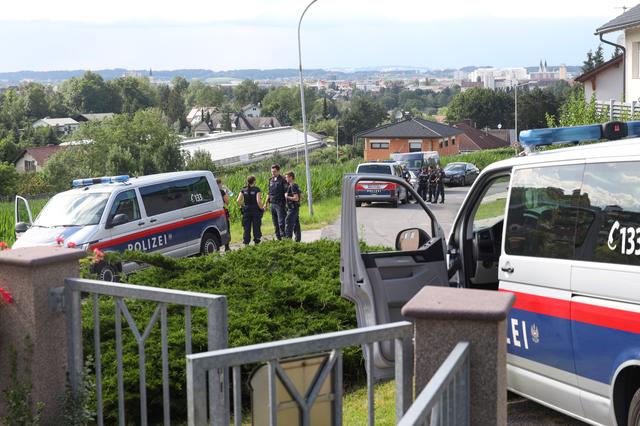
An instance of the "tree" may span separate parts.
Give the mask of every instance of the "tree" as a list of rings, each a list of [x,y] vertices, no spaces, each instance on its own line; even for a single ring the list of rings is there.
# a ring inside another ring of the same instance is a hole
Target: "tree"
[[[27,116],[31,119],[36,119],[43,118],[50,115],[49,102],[46,91],[42,84],[30,82],[32,83],[27,83],[20,88],[21,94],[25,99],[25,103]]]
[[[218,86],[210,86],[198,80],[191,83],[187,89],[185,95],[185,103],[188,108],[197,107],[208,107],[219,106],[225,102],[225,94],[222,88]]]
[[[295,123],[300,123],[302,119],[299,87],[279,87],[268,92],[263,99],[262,104],[262,109],[263,115],[274,116],[284,125],[291,125]],[[305,103],[307,116],[311,116],[310,112],[316,100],[317,93],[314,89],[306,87],[305,90]]]
[[[14,195],[17,182],[18,182],[19,176],[16,170],[14,165],[3,161],[0,165],[0,195]]]
[[[473,88],[454,96],[447,109],[447,121],[452,122],[459,122],[465,119],[470,119],[476,123],[477,127],[495,127],[499,122],[506,128],[513,126],[513,120],[514,100],[510,94],[503,92],[496,92],[490,89],[480,88]]]
[[[159,105],[159,100],[157,94],[151,86],[148,79],[135,77],[125,77],[115,80],[115,84],[118,90],[122,103],[121,113],[125,113],[132,114],[139,110],[157,106]]]
[[[120,112],[119,108],[120,100],[113,84],[109,84],[98,74],[87,70],[82,77],[74,77],[63,82],[60,86],[60,91],[70,112],[75,113],[89,113]]]
[[[587,52],[587,57],[585,61],[583,61],[582,72],[583,74],[588,72],[594,69],[595,65],[593,53],[591,49]]]
[[[368,97],[359,96],[353,98],[351,102],[351,107],[344,115],[340,121],[339,138],[346,143],[352,143],[354,135],[361,131],[376,127],[386,118],[386,113],[374,100]]]
[[[611,59],[613,59],[621,55],[622,53],[622,51],[620,47],[616,45],[615,49],[612,54]]]
[[[251,80],[245,80],[237,86],[234,90],[234,98],[237,106],[241,107],[248,104],[256,104],[260,103],[266,94],[266,90],[259,87],[258,84]]]
[[[518,124],[518,129],[530,129],[546,127],[547,121],[547,115],[556,115],[559,107],[559,103],[551,90],[543,90],[538,87],[530,91],[523,91],[521,96],[519,93],[518,101],[519,105]]]
[[[604,54],[602,44],[599,44],[593,56],[593,60],[595,68],[596,67],[601,65],[605,62],[604,59]]]
[[[547,127],[554,127],[558,126],[562,127],[602,123],[608,121],[608,113],[606,110],[599,112],[596,106],[595,94],[594,93],[589,101],[585,103],[584,88],[579,85],[577,90],[570,92],[568,97],[564,104],[561,105],[558,112],[558,118],[552,115],[547,115]]]
[[[213,161],[210,154],[206,151],[200,150],[196,150],[192,155],[188,155],[185,164],[185,170],[206,170],[215,171],[216,169],[215,163]]]
[[[91,140],[93,143],[77,146],[57,153],[45,164],[45,172],[56,185],[68,185],[68,177],[123,174],[143,175],[181,170],[184,162],[177,135],[167,123],[167,119],[160,110],[154,108],[136,112],[132,115],[123,114],[98,122],[86,122],[77,132],[78,138]],[[56,162],[51,160],[56,156]]]

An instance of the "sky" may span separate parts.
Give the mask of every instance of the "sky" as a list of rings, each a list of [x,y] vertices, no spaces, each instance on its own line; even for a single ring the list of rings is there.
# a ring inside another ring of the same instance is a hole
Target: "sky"
[[[299,17],[310,0],[257,0],[194,2],[178,2],[174,0],[111,0],[107,2],[92,0],[30,0],[27,4],[14,0],[0,0],[0,71],[95,69],[115,68],[164,70],[190,68],[221,70],[252,68],[297,68],[297,26]],[[541,59],[551,64],[581,65],[588,50],[597,48],[598,38],[592,34],[596,28],[622,13],[621,6],[636,6],[621,0],[450,0],[434,2],[427,0],[318,0],[309,8],[302,25],[303,64],[305,68],[346,69],[379,66],[404,66],[434,68],[457,68],[469,65],[491,65],[501,67],[537,65]],[[608,36],[615,42],[618,33]]]

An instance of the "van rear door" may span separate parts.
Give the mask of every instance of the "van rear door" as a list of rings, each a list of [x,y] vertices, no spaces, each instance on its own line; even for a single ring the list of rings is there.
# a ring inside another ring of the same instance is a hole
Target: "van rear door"
[[[343,178],[341,228],[341,295],[355,304],[358,326],[363,327],[403,320],[400,311],[402,306],[426,285],[448,286],[446,259],[446,245],[443,231],[434,216],[420,197],[402,178],[377,174],[348,174]],[[383,181],[400,186],[418,200],[418,204],[405,206],[400,211],[376,205],[356,209],[356,185],[363,180]],[[398,229],[412,228],[404,232],[399,232],[396,247],[379,251],[363,252],[360,245],[363,238],[359,233],[358,215],[375,211],[384,214],[392,214],[396,219],[384,229],[363,229],[365,233],[395,232],[394,227]],[[374,368],[373,377],[377,379],[393,377],[393,344],[386,342],[374,346]],[[413,223],[403,223],[402,217],[413,217],[414,212],[421,218]],[[406,208],[406,214],[400,216]]]

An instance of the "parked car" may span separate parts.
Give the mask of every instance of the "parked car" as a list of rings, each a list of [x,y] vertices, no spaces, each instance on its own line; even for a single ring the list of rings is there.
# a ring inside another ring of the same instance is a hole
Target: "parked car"
[[[408,193],[404,187],[390,182],[369,180],[359,182],[357,189],[356,198],[355,202],[357,207],[361,206],[363,202],[386,202],[390,203],[396,208],[400,203],[405,204],[409,202]],[[401,165],[396,162],[368,162],[359,164],[356,171],[357,174],[380,174],[393,176],[404,179],[404,172]]]
[[[444,184],[451,186],[455,185],[464,186],[469,185],[474,182],[479,174],[479,170],[473,163],[459,162],[454,162],[446,165],[443,169],[445,173]]]

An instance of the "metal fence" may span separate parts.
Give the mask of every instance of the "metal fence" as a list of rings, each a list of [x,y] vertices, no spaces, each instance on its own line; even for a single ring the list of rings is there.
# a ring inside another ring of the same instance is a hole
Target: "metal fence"
[[[617,120],[630,120],[637,119],[640,112],[640,105],[637,101],[627,102],[621,102],[613,100],[608,101],[596,101],[596,109],[599,114],[607,114],[610,121]]]
[[[468,426],[470,422],[469,412],[470,404],[470,390],[469,342],[459,342],[425,387],[397,426],[404,426],[425,425],[429,421],[430,426]]]
[[[231,367],[233,378],[233,413],[234,425],[242,425],[241,387],[241,365],[267,361],[268,368],[269,422],[271,426],[277,425],[277,408],[276,382],[278,378],[295,401],[302,414],[301,424],[307,426],[310,421],[310,412],[323,382],[333,373],[334,404],[333,417],[333,424],[338,426],[342,424],[342,349],[351,346],[364,346],[366,371],[373,371],[373,356],[366,356],[373,353],[373,346],[376,342],[395,341],[396,419],[400,420],[412,402],[413,369],[413,347],[412,343],[413,325],[409,322],[395,323],[292,339],[191,355],[187,355],[187,380],[188,424],[192,426],[200,426],[209,423],[216,425],[229,425],[231,411],[227,398],[224,407],[224,412],[218,417],[207,418],[206,381],[206,372],[216,371],[226,376]],[[297,390],[279,363],[285,359],[302,355],[319,353],[330,351],[329,359],[316,375],[307,394],[303,396]],[[374,411],[374,385],[371,374],[367,374],[368,404],[368,424],[372,426],[375,422]]]
[[[170,425],[169,361],[167,335],[167,305],[184,305],[185,329],[185,350],[188,355],[192,353],[192,328],[191,307],[207,308],[207,322],[208,350],[219,350],[227,347],[227,308],[225,296],[140,286],[74,278],[69,278],[65,281],[64,294],[64,306],[68,317],[69,351],[69,373],[73,391],[77,391],[81,387],[84,361],[83,353],[81,295],[86,292],[91,296],[93,303],[95,369],[96,373],[97,425],[104,425],[102,392],[103,394],[100,340],[100,325],[99,296],[109,296],[115,299],[115,337],[117,364],[118,420],[120,425],[126,425],[125,417],[123,367],[122,318],[123,315],[138,344],[140,397],[140,419],[135,423],[147,425],[146,377],[145,362],[146,353],[145,342],[159,318],[161,334],[163,403],[163,413],[164,425]],[[150,321],[144,329],[139,329],[130,313],[125,299],[143,300],[158,303]],[[225,399],[224,390],[228,388],[222,378],[210,371],[209,378],[210,409],[222,411],[222,403]]]

